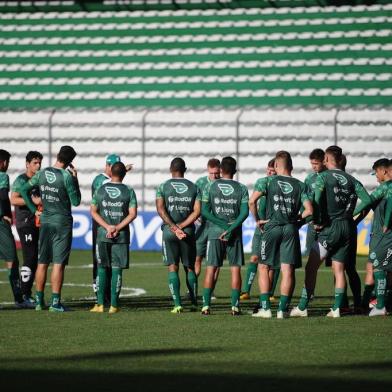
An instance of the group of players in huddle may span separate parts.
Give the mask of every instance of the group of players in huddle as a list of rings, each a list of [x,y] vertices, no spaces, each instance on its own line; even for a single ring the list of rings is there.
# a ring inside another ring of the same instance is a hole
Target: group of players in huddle
[[[183,313],[180,291],[179,264],[183,263],[192,311],[198,311],[198,281],[204,257],[205,267],[201,313],[206,316],[211,314],[211,299],[224,259],[228,260],[231,273],[231,315],[241,315],[240,300],[249,300],[251,287],[257,273],[261,300],[251,316],[271,319],[271,299],[280,273],[281,279],[277,318],[308,317],[308,305],[314,294],[317,272],[323,261],[332,266],[335,284],[335,301],[327,316],[337,318],[347,306],[346,274],[353,294],[355,312],[365,312],[372,316],[386,315],[391,292],[388,288],[392,273],[392,162],[385,158],[377,160],[372,168],[380,184],[370,196],[360,182],[345,172],[346,158],[339,146],[330,146],[326,150],[314,149],[309,156],[313,171],[303,183],[291,175],[293,168],[291,156],[287,151],[279,151],[268,165],[266,176],[257,180],[250,198],[246,186],[233,179],[237,170],[235,158],[210,159],[207,164],[208,175],[199,179],[194,183],[185,178],[186,164],[181,157],[174,158],[170,165],[171,178],[160,185],[156,192],[156,209],[162,220],[162,248],[163,262],[168,268],[168,283],[174,304],[172,313]],[[81,198],[76,170],[72,164],[77,152],[70,146],[62,146],[54,165],[41,170],[42,154],[31,150],[26,157],[26,172],[17,177],[10,191],[7,171],[11,154],[0,149],[0,259],[6,261],[16,307],[45,309],[44,291],[49,263],[53,263],[51,275],[52,295],[48,311],[63,312],[67,310],[61,302],[61,291],[72,242],[72,222],[71,205],[79,206]],[[109,313],[118,313],[123,270],[129,268],[130,223],[137,217],[137,202],[134,190],[122,181],[132,167],[124,165],[118,155],[112,154],[106,157],[105,172],[95,178],[92,185],[91,213],[93,220],[93,285],[97,300],[91,312],[104,313],[106,303],[110,303]],[[361,296],[361,282],[356,269],[357,225],[370,210],[374,211],[364,291]],[[295,269],[302,266],[299,227],[308,223],[306,244],[308,259],[305,269],[305,280],[299,304],[289,310],[295,284]],[[256,227],[252,243],[252,252],[243,287],[240,273],[244,260],[242,225],[250,211],[256,220]],[[11,225],[12,221],[11,204],[15,206],[16,227],[21,241],[24,263],[20,271]],[[32,286],[35,279],[36,293],[32,297]]]

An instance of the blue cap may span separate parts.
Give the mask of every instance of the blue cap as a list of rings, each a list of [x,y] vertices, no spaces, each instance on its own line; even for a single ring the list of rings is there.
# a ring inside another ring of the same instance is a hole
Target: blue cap
[[[106,157],[106,163],[110,165],[112,165],[116,163],[121,161],[120,156],[115,154],[111,154]]]

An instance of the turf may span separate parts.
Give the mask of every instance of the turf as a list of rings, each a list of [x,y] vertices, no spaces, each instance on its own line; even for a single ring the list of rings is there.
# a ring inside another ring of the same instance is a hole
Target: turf
[[[114,315],[88,313],[94,301],[85,298],[91,296],[91,268],[85,266],[90,263],[90,252],[74,251],[64,282],[81,286],[68,285],[63,288],[63,299],[72,311],[64,314],[52,314],[46,311],[18,310],[6,304],[0,312],[0,390],[26,390],[38,385],[40,390],[130,390],[199,391],[208,389],[249,391],[253,388],[271,391],[289,390],[318,391],[345,390],[360,391],[364,390],[390,391],[392,386],[392,358],[390,346],[392,327],[392,317],[371,318],[364,316],[347,316],[337,320],[324,317],[333,300],[333,283],[331,272],[325,268],[320,271],[315,300],[311,303],[309,319],[264,320],[254,319],[247,314],[257,302],[257,288],[254,284],[251,301],[243,302],[243,317],[229,316],[229,269],[223,268],[216,290],[217,300],[212,303],[213,313],[209,318],[188,311],[179,315],[170,314],[171,303],[167,286],[167,274],[158,253],[132,253],[132,266],[124,275],[124,287],[144,289],[145,293],[135,297],[122,298],[122,311]],[[12,302],[5,270],[0,271],[0,298],[2,302]],[[303,280],[303,270],[297,273],[296,305]],[[361,258],[357,260],[359,269],[364,269],[365,260]],[[182,294],[186,292],[182,273]],[[123,294],[133,292],[125,289]]]

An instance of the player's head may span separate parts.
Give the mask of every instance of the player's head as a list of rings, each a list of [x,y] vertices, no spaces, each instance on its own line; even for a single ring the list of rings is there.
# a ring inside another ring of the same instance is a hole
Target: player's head
[[[207,166],[208,176],[210,180],[215,180],[220,178],[220,160],[215,158],[210,158],[207,164]]]
[[[278,175],[283,173],[287,171],[287,172],[291,173],[293,169],[292,159],[290,153],[286,151],[282,150],[276,153],[275,160],[275,168],[276,172]]]
[[[33,175],[38,171],[40,170],[43,157],[41,153],[37,151],[29,151],[26,156],[26,167],[27,171],[31,173]]]
[[[325,158],[324,163],[325,161],[325,166],[329,169],[339,168],[339,162],[341,161],[343,153],[341,148],[335,145],[328,147],[325,151]]]
[[[0,171],[2,172],[6,172],[8,169],[10,159],[11,155],[9,152],[3,149],[0,149]]]
[[[127,171],[125,166],[124,163],[120,162],[115,162],[111,167],[111,173],[112,179],[117,180],[121,182],[125,176]]]
[[[237,161],[232,157],[228,156],[223,158],[221,164],[221,171],[222,175],[226,175],[231,177],[235,176],[234,175],[237,171],[236,164],[237,166]]]
[[[266,170],[266,174],[267,176],[271,176],[276,175],[275,164],[275,157],[268,162]]]
[[[315,173],[318,173],[324,170],[325,170],[324,162],[325,154],[323,150],[318,148],[315,149],[310,152],[309,157],[309,158],[312,169]]]
[[[373,170],[372,174],[375,175],[378,182],[381,183],[389,179],[389,168],[390,162],[391,161],[386,158],[381,158],[374,162],[372,169]]]
[[[111,176],[111,168],[115,163],[120,162],[121,162],[121,159],[119,155],[115,154],[110,154],[106,157],[105,162],[105,174],[108,174],[106,175]]]
[[[185,161],[181,158],[180,157],[176,157],[171,161],[170,168],[170,172],[175,176],[183,177],[187,169],[186,166]]]
[[[63,164],[65,168],[66,167],[69,166],[77,154],[73,148],[73,147],[65,145],[61,147],[59,152],[57,155],[57,161]]]
[[[346,169],[347,162],[347,158],[345,154],[342,154],[340,161],[338,163],[338,168],[342,170],[343,171],[347,170]]]

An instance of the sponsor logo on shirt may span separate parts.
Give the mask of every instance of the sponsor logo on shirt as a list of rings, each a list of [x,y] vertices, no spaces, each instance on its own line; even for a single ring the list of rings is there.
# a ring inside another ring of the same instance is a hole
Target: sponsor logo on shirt
[[[178,194],[180,194],[184,193],[188,190],[188,186],[186,184],[179,182],[171,182],[172,187],[173,187]]]
[[[53,172],[47,171],[43,172],[45,173],[46,180],[51,184],[55,182],[56,180],[56,176]]]
[[[105,186],[104,188],[106,192],[111,199],[115,199],[119,197],[121,194],[121,192],[119,188],[109,186]]]
[[[348,181],[346,177],[340,174],[336,173],[332,173],[333,177],[342,185],[346,185]]]
[[[224,196],[228,196],[232,194],[234,192],[234,188],[229,184],[221,184],[221,183],[217,185]]]
[[[284,194],[288,194],[292,192],[293,190],[293,188],[291,184],[287,182],[279,181],[277,181],[278,184],[281,190]]]

